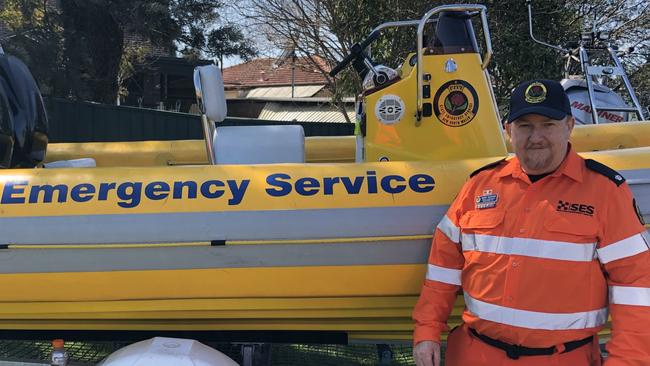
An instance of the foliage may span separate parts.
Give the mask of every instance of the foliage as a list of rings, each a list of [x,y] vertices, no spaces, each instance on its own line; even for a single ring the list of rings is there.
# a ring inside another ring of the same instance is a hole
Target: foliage
[[[207,0],[174,0],[172,6],[172,12],[180,27],[180,35],[176,40],[182,48],[182,54],[192,54],[198,56],[203,54],[210,57],[218,57],[223,65],[223,57],[238,55],[245,59],[250,59],[258,54],[251,41],[245,38],[239,26],[232,24],[223,24],[217,27],[216,23],[220,20],[219,10],[224,7],[223,2]]]
[[[219,9],[224,6],[221,2],[212,0],[5,0],[1,3],[0,20],[8,27],[10,32],[20,34],[4,43],[9,53],[16,54],[26,62],[48,94],[113,104],[124,90],[121,83],[133,73],[134,63],[143,63],[143,50],[161,49],[172,55],[177,48],[188,54],[194,53],[198,57],[214,54],[217,49],[224,55],[243,53],[245,57],[251,57],[256,53],[233,25],[225,29],[227,37],[212,37],[212,43],[208,45],[209,35],[213,33],[219,20]],[[220,41],[234,43],[224,45]]]
[[[318,55],[325,58],[331,67],[348,54],[351,46],[365,38],[373,28],[382,23],[396,20],[419,19],[425,11],[448,1],[362,0],[349,1],[339,0],[249,0],[242,5],[241,10],[253,24],[256,30],[263,32],[268,40],[278,48],[292,47],[306,55]],[[636,44],[638,54],[625,60],[628,69],[633,73],[647,62],[650,37],[649,2],[641,0],[547,0],[534,2],[534,32],[536,37],[553,44],[567,45],[579,41],[580,32],[583,26],[591,27],[594,22],[597,28],[606,28],[623,43]],[[529,35],[526,2],[522,0],[484,0],[479,2],[487,6],[494,52],[490,69],[499,105],[506,105],[511,90],[522,81],[534,78],[560,79],[563,75],[564,54],[532,42]],[[372,57],[375,62],[395,67],[404,60],[404,56],[415,49],[414,31],[388,31],[372,45]],[[330,80],[330,88],[335,100],[344,95],[354,95],[360,91],[360,81],[350,67],[335,80]],[[646,87],[639,83],[636,89],[643,93]],[[476,1],[458,1],[462,3],[468,3]]]
[[[650,114],[650,63],[646,63],[638,68],[630,75],[631,83],[635,86],[636,90],[636,94],[639,100],[640,105],[644,108],[644,113],[646,113],[646,120]]]
[[[491,75],[493,75],[495,92],[498,104],[502,106],[507,104],[511,90],[522,81],[538,78],[554,79],[559,80],[562,76],[562,70],[563,61],[558,52],[534,43],[530,40],[527,8],[524,1],[501,1],[495,0],[487,4],[494,52],[494,58],[490,68]],[[566,1],[562,0],[535,1],[533,12],[533,26],[535,36],[552,44],[565,44],[570,41],[576,40],[578,36],[577,29],[569,26],[572,20],[571,13],[565,10]]]
[[[63,94],[66,90],[65,80],[62,67],[64,58],[62,32],[60,24],[60,12],[43,1],[35,0],[6,0],[0,2],[0,22],[3,23],[9,33],[9,39],[0,39],[0,42],[6,53],[14,54],[28,64],[35,78],[41,85],[45,92]]]
[[[152,49],[147,45],[143,45],[135,43],[130,43],[125,46],[120,62],[117,78],[118,89],[117,104],[119,105],[121,99],[125,99],[128,95],[128,90],[126,86],[126,81],[135,75],[138,67],[147,64],[147,56],[151,53]]]
[[[208,56],[216,57],[220,60],[219,64],[223,67],[223,59],[226,57],[238,55],[245,60],[249,60],[257,55],[257,51],[250,41],[245,38],[243,33],[239,27],[229,24],[210,31],[207,37],[205,52]]]
[[[650,3],[646,0],[596,0],[588,2],[584,1],[572,0],[571,5],[576,11],[576,20],[584,23],[587,28],[599,31],[606,31],[610,33],[610,38],[615,46],[626,48],[632,47],[634,51],[623,55],[622,60],[640,103],[644,107],[650,106],[650,68],[647,63],[650,58]],[[623,88],[623,84],[617,77],[609,80],[604,80],[607,85],[619,91],[621,95],[627,95]],[[646,111],[646,119],[650,117],[650,111]]]
[[[239,55],[246,59],[256,56],[257,50],[240,25],[224,23],[220,15],[225,3],[212,0],[22,0],[0,0],[0,21],[16,36],[2,43],[6,50],[24,59],[47,94],[113,103],[120,92],[120,85],[142,58],[137,48],[177,50],[188,57],[215,57],[222,61],[224,57]],[[324,58],[330,67],[347,55],[354,43],[362,40],[378,25],[387,21],[420,18],[425,11],[447,1],[401,0],[247,0],[227,5],[238,6],[246,24],[255,37],[263,35],[274,48],[312,57],[314,67],[320,68],[324,65],[314,55]],[[650,104],[647,63],[650,53],[650,2],[643,0],[536,0],[534,4],[534,32],[537,38],[566,47],[570,42],[579,40],[579,33],[583,27],[609,31],[619,45],[635,46],[635,52],[622,59],[644,104]],[[562,78],[564,54],[534,43],[529,38],[526,6],[523,0],[482,0],[487,9],[495,55],[490,68],[499,105],[506,104],[510,90],[522,80],[541,77],[556,79]],[[374,62],[394,67],[398,66],[415,46],[414,30],[387,30],[371,47]],[[361,88],[361,79],[350,68],[335,79],[330,79],[325,69],[321,70],[330,82],[329,88],[335,100],[356,94]],[[129,35],[138,35],[137,45],[130,45]]]
[[[122,12],[119,4],[112,6],[103,1],[60,0],[66,59],[66,78],[71,87],[70,95],[81,100],[91,100],[104,103],[113,103],[116,99],[118,87],[117,78],[120,62],[124,47],[124,23],[128,20],[119,18]]]
[[[350,48],[354,43],[362,40],[379,24],[387,20],[419,18],[431,1],[416,0],[412,1],[390,0],[385,1],[367,0],[348,1],[344,0],[250,0],[242,5],[241,11],[254,28],[280,49],[292,49],[297,53],[311,58],[313,66],[321,71],[327,80],[329,89],[337,106],[343,111],[342,98],[356,93],[361,88],[361,80],[354,72],[345,72],[335,79],[329,77],[327,68],[313,56],[323,57],[331,67],[350,52]],[[373,58],[380,63],[387,63],[394,66],[405,57],[404,50],[412,47],[414,37],[397,32],[394,37],[383,37],[373,49]]]

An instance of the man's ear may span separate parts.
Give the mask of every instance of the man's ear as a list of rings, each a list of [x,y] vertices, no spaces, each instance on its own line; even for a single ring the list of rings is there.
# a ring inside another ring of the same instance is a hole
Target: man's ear
[[[510,139],[511,139],[511,134],[512,122],[508,123],[507,121],[505,124],[505,129],[507,134]]]
[[[567,122],[568,130],[569,128],[569,133],[570,135],[575,125],[575,118],[572,116],[568,116]]]

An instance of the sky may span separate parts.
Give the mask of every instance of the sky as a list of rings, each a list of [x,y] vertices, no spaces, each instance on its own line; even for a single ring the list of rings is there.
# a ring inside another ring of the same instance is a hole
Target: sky
[[[246,5],[246,0],[243,1],[235,2],[229,4],[227,3],[220,16],[223,23],[224,24],[232,23],[233,24],[239,25],[242,30],[247,37],[254,40],[260,53],[257,57],[279,57],[283,50],[274,49],[266,39],[258,33],[256,33],[253,28],[246,25],[248,25],[244,15],[242,13],[243,9],[247,9]],[[224,59],[224,67],[227,67],[239,64],[245,62],[239,57],[235,56]]]

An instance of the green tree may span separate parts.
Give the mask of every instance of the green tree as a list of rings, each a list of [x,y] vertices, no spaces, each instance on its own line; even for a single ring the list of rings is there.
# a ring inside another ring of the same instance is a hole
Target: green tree
[[[612,46],[616,46],[633,51],[624,53],[621,59],[642,107],[650,106],[650,67],[647,66],[650,59],[650,3],[646,0],[595,0],[590,2],[575,0],[570,0],[570,4],[576,11],[577,15],[576,20],[582,23],[588,30],[605,31],[609,33]],[[624,85],[620,78],[604,78],[604,83],[626,97],[627,93],[624,89]],[[606,63],[612,65],[611,61],[606,57],[601,56],[600,60],[607,59]],[[650,120],[650,111],[646,111],[645,118]],[[631,106],[631,101],[627,101]]]
[[[124,47],[124,33],[117,13],[121,6],[109,7],[105,1],[60,0],[62,14],[66,55],[66,78],[70,86],[70,95],[83,100],[90,100],[106,103],[112,103],[116,100],[118,88],[117,79],[120,62]]]
[[[9,34],[6,39],[0,39],[0,42],[6,53],[15,55],[23,60],[30,68],[44,93],[49,94],[65,93],[66,87],[63,71],[64,54],[62,32],[60,25],[60,14],[58,10],[50,5],[46,1],[32,0],[5,0],[0,2],[0,20],[5,26]]]
[[[155,46],[173,50],[175,42],[181,45],[192,44],[195,35],[202,27],[206,27],[218,16],[216,12],[221,3],[204,0],[160,0],[156,1],[98,0],[60,0],[68,63],[67,79],[73,86],[73,94],[80,99],[109,103],[113,103],[117,98],[120,88],[119,82],[121,68],[133,52],[129,51],[129,45],[125,44],[125,35],[137,35]]]
[[[645,64],[637,68],[630,76],[631,83],[635,86],[637,96],[641,105],[644,109],[646,119],[650,118],[650,63],[645,63]]]
[[[208,48],[208,35],[213,32],[219,21],[219,11],[223,6],[222,2],[211,0],[60,0],[4,0],[0,9],[0,21],[8,25],[11,32],[20,34],[9,41],[7,50],[24,59],[37,78],[55,96],[69,96],[83,100],[91,100],[106,103],[114,103],[120,91],[120,85],[133,71],[134,63],[142,61],[142,49],[157,47],[171,50],[196,51],[198,55],[205,55]],[[213,50],[220,46],[223,52],[241,52],[246,58],[254,54],[254,49],[247,47],[246,40],[232,28],[227,28],[230,36],[224,40],[233,44],[219,45],[216,36],[210,46]],[[131,44],[124,39],[134,35],[144,44]]]
[[[278,48],[292,47],[305,55],[318,55],[325,58],[331,66],[348,54],[352,44],[365,38],[373,28],[382,23],[397,20],[418,19],[430,8],[448,3],[447,1],[363,0],[348,1],[340,0],[250,0],[241,4],[241,12],[247,16],[257,31],[265,33],[267,39]],[[527,7],[524,0],[484,0],[479,2],[487,7],[494,52],[494,56],[490,68],[498,101],[501,106],[507,105],[511,90],[523,80],[538,78],[560,79],[563,75],[564,54],[534,43],[529,36]],[[550,43],[565,45],[579,41],[581,29],[594,23],[607,28],[624,43],[634,43],[639,50],[647,50],[650,39],[649,23],[650,3],[642,0],[546,0],[534,2],[534,32],[537,37]],[[388,31],[372,45],[372,57],[375,62],[395,67],[404,60],[404,56],[415,49],[415,37],[412,31]],[[336,79],[330,81],[329,87],[336,102],[340,97],[354,95],[360,91],[360,81],[350,68]],[[631,74],[647,62],[648,56],[638,56],[624,59]],[[640,51],[639,55],[648,55],[648,51]],[[465,4],[478,1],[457,1]],[[643,92],[644,87],[638,86],[638,91]],[[314,66],[318,67],[319,63],[315,61]]]
[[[150,46],[132,43],[125,46],[120,63],[117,79],[118,89],[117,104],[120,105],[122,98],[126,98],[128,95],[128,89],[126,85],[126,81],[135,75],[137,71],[137,67],[147,63],[147,55],[151,53],[151,48]]]
[[[226,25],[210,31],[207,37],[205,49],[205,53],[209,56],[218,58],[221,68],[223,68],[223,58],[238,55],[243,59],[248,60],[257,55],[257,51],[253,44],[246,38],[240,28],[235,25]]]
[[[336,78],[330,78],[328,74],[329,69],[349,53],[352,45],[362,40],[379,24],[390,20],[419,18],[432,2],[417,0],[410,1],[396,0],[379,1],[373,0],[250,0],[241,4],[240,10],[256,31],[264,35],[277,49],[291,49],[309,58],[313,67],[321,71],[328,82],[327,88],[333,96],[333,103],[344,113],[343,97],[354,95],[361,89],[361,81],[356,74],[348,69]],[[407,49],[415,49],[413,32],[389,32],[373,45],[372,54],[375,61],[384,64],[395,66],[405,58]],[[321,63],[321,57],[325,59],[327,64]]]
[[[556,51],[534,43],[530,38],[527,7],[524,1],[500,1],[492,0],[486,4],[487,7],[494,52],[493,61],[489,68],[494,80],[494,86],[498,104],[502,106],[507,105],[511,90],[522,81],[538,78],[543,78],[559,80],[562,76],[564,62],[561,54]],[[579,39],[579,28],[570,27],[576,15],[566,9],[566,0],[548,0],[534,2],[534,10],[533,27],[535,36],[553,44],[564,44]]]

